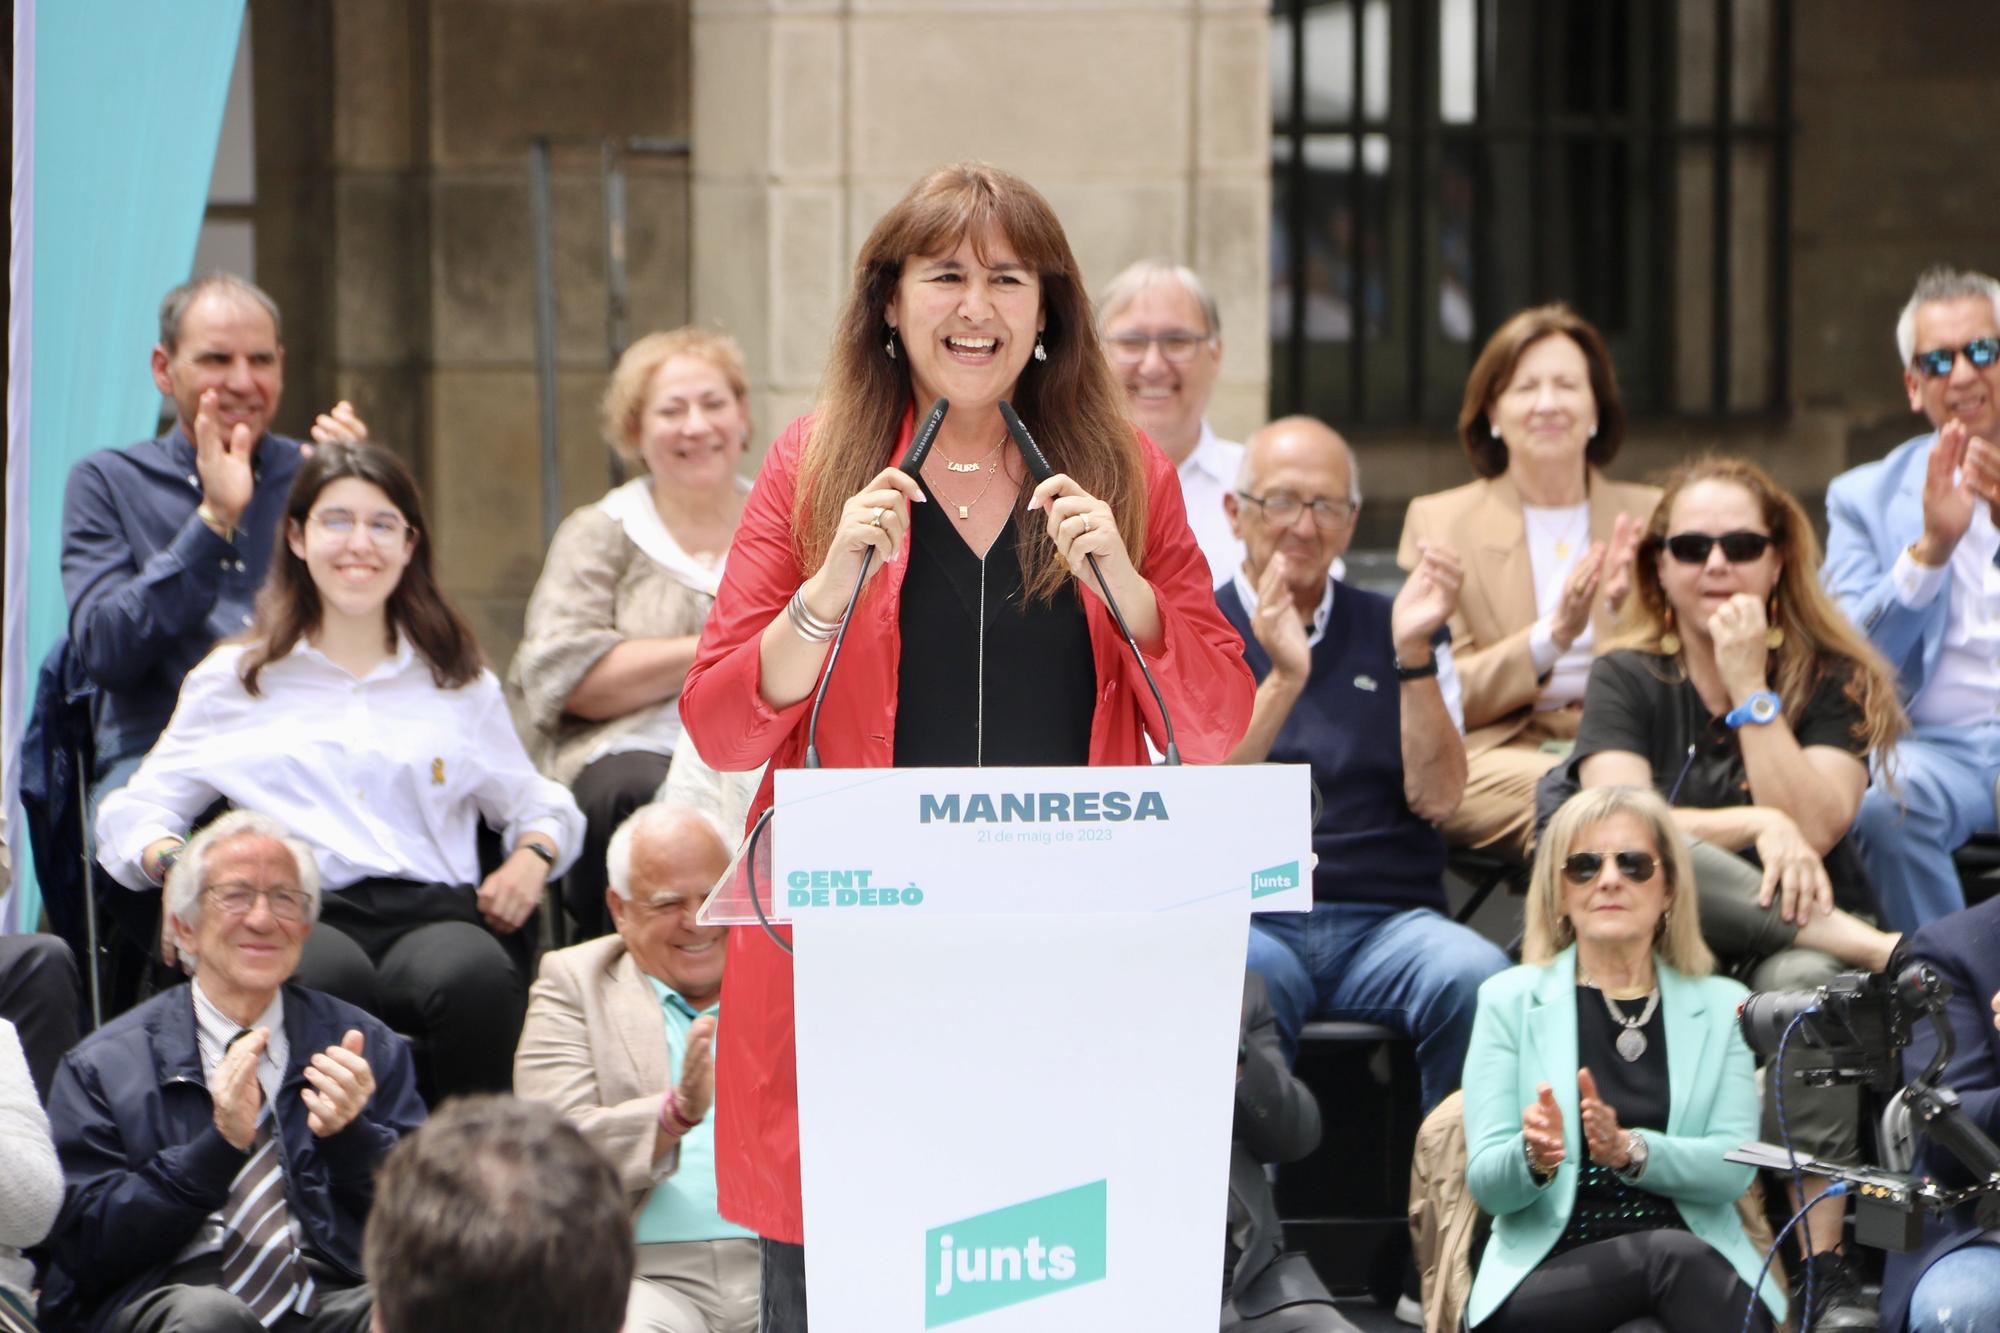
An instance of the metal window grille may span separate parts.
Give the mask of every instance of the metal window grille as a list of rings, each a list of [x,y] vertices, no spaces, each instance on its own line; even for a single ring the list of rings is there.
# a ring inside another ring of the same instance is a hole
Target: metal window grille
[[[1342,426],[1446,421],[1455,418],[1466,374],[1486,336],[1520,307],[1565,299],[1606,333],[1634,414],[1712,418],[1770,412],[1786,403],[1792,0],[1277,0],[1273,7],[1272,410],[1313,413]]]

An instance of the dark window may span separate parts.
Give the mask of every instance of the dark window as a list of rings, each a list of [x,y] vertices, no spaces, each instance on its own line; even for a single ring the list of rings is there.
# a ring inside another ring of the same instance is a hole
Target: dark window
[[[1452,420],[1467,371],[1492,328],[1525,305],[1566,299],[1607,335],[1631,411],[1642,414],[1717,416],[1773,410],[1784,403],[1791,0],[1276,0],[1273,12],[1272,410],[1320,415],[1337,425]]]

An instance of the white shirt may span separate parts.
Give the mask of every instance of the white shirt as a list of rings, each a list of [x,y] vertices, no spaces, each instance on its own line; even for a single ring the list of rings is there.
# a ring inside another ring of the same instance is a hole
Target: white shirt
[[[1189,526],[1210,568],[1211,589],[1230,579],[1241,567],[1246,555],[1244,545],[1235,535],[1223,506],[1223,498],[1234,489],[1243,454],[1243,445],[1220,439],[1204,418],[1196,446],[1178,468]]]
[[[1906,547],[1892,567],[1891,577],[1897,599],[1912,610],[1927,607],[1949,585],[1950,604],[1938,658],[1921,692],[1911,701],[1908,709],[1912,722],[1920,726],[1961,727],[2000,714],[2000,570],[1993,565],[2000,538],[1985,504],[1975,505],[1972,523],[1944,567],[1928,569],[1918,564]]]
[[[1464,726],[1461,683],[1457,674],[1448,643],[1440,642],[1434,650],[1438,668],[1437,683],[1448,713],[1456,730],[1463,736]],[[1324,637],[1333,602],[1336,579],[1330,574],[1325,592],[1308,625],[1308,647],[1316,647]],[[1240,567],[1231,581],[1247,615],[1254,617],[1259,604],[1255,589],[1245,572]]]
[[[1529,650],[1538,676],[1547,676],[1534,704],[1538,711],[1552,710],[1583,700],[1594,652],[1594,623],[1589,621],[1567,650],[1559,649],[1553,638],[1553,621],[1562,604],[1565,581],[1590,546],[1588,502],[1570,506],[1548,507],[1522,505],[1538,618],[1530,630]]]
[[[560,874],[578,855],[585,821],[566,788],[537,774],[521,745],[494,674],[484,670],[464,688],[441,690],[408,642],[360,680],[302,641],[289,655],[266,666],[259,678],[261,697],[250,697],[237,674],[244,644],[220,645],[188,674],[167,729],[126,786],[103,800],[96,822],[100,864],[123,885],[146,887],[139,857],[156,838],[185,836],[193,820],[218,799],[272,816],[315,849],[324,887],[334,891],[373,876],[458,886],[481,882],[475,839],[480,819],[501,828],[507,847],[530,831],[550,838],[560,853],[551,874]]]

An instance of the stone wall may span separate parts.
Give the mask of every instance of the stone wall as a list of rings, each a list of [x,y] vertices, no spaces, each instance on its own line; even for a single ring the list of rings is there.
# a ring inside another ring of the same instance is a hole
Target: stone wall
[[[852,258],[875,220],[927,169],[951,160],[981,158],[1021,175],[1043,191],[1057,210],[1093,290],[1133,259],[1162,255],[1192,264],[1213,283],[1222,309],[1227,356],[1212,415],[1224,433],[1246,431],[1263,419],[1267,394],[1266,290],[1269,205],[1268,6],[1259,0],[1071,0],[1070,4],[993,0],[694,0],[694,313],[742,338],[757,385],[755,418],[764,441],[811,403],[836,310],[850,283]]]

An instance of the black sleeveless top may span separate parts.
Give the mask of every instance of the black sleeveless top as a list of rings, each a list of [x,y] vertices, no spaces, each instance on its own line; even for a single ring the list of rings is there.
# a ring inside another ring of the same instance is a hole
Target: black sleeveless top
[[[1018,523],[1035,519],[1017,508],[981,560],[955,530],[950,505],[936,500],[911,506],[910,547],[900,606],[900,651],[894,755],[896,767],[977,766],[1086,766],[1097,683],[1092,644],[1078,586],[1069,580],[1048,604],[1027,604],[1016,546]]]

